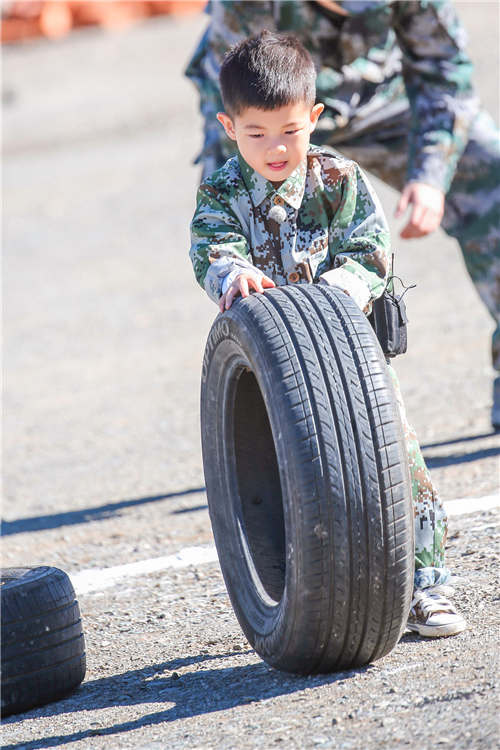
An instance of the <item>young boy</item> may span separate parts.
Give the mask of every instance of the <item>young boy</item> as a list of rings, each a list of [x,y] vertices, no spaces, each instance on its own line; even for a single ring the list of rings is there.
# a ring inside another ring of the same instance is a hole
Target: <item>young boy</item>
[[[225,112],[217,115],[229,138],[236,141],[239,153],[200,185],[192,226],[191,258],[197,280],[224,313],[236,297],[285,284],[317,282],[337,286],[349,294],[366,314],[386,287],[389,266],[390,238],[387,223],[376,195],[358,165],[327,149],[310,146],[310,137],[325,106],[315,102],[315,70],[310,55],[295,37],[265,31],[238,44],[225,57],[219,77]],[[416,436],[408,425],[395,372],[389,367],[396,389],[408,449],[415,516],[415,590],[407,627],[428,637],[453,635],[466,629],[466,623],[446,597],[453,590],[443,585],[450,575],[443,562],[448,520],[422,457]]]

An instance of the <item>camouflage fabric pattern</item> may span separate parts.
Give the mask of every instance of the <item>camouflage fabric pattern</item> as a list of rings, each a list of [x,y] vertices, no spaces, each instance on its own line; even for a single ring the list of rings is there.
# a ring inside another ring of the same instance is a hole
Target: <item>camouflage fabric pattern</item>
[[[392,366],[387,365],[395,389],[396,397],[402,422],[408,454],[415,521],[415,586],[421,588],[446,582],[450,575],[444,564],[445,558],[445,547],[448,529],[448,518],[442,502],[433,485],[431,477],[424,460],[415,431],[408,422],[397,376]]]
[[[445,198],[445,207],[442,226],[445,232],[457,240],[461,249],[466,267],[480,297],[492,316],[495,326],[492,339],[492,362],[495,369],[500,370],[500,145],[499,132],[490,116],[485,112],[480,112],[472,124],[466,148],[461,157],[449,190]],[[345,144],[337,145],[344,155],[361,163],[363,167],[400,191],[404,184],[407,144],[406,137],[396,135],[392,138],[362,137]]]
[[[223,279],[232,269],[229,259],[255,267],[268,276],[278,285],[293,283],[309,283],[328,270],[340,267],[351,274],[369,290],[369,299],[374,299],[382,294],[386,284],[390,241],[387,223],[378,199],[363,173],[356,164],[325,149],[310,147],[307,157],[278,188],[251,168],[240,155],[231,159],[204,182],[198,190],[197,205],[191,228],[192,241],[190,255],[197,280],[215,302],[221,295]],[[282,222],[275,221],[272,211],[274,206],[280,206],[284,213]]]
[[[204,176],[221,166],[234,152],[234,143],[228,140],[214,115],[223,108],[218,87],[218,69],[225,52],[237,41],[264,28],[293,31],[311,52],[318,71],[317,98],[327,105],[314,134],[315,143],[334,145],[340,152],[400,191],[408,180],[418,180],[447,190],[442,228],[459,242],[470,276],[496,324],[492,342],[493,366],[500,371],[500,185],[500,148],[498,131],[488,114],[480,111],[471,84],[471,64],[465,52],[465,35],[450,2],[337,2],[350,16],[326,11],[320,3],[308,2],[212,2],[210,24],[186,71],[199,90],[202,113],[205,121],[205,140],[201,158]]]
[[[318,143],[336,143],[364,132],[380,130],[380,124],[398,120],[410,103],[411,117],[409,144],[408,179],[426,182],[446,190],[449,186],[458,160],[466,145],[468,129],[477,111],[478,104],[470,83],[472,66],[465,52],[465,34],[450,3],[441,1],[416,2],[351,0],[337,3],[346,15],[329,10],[320,2],[299,2],[295,0],[221,2],[217,0],[210,3],[211,22],[185,72],[200,90],[202,112],[206,121],[204,158],[215,157],[218,149],[226,157],[232,152],[215,121],[215,114],[223,108],[218,89],[218,73],[223,56],[234,43],[265,28],[296,33],[313,58],[317,71],[317,98],[326,105],[318,129]]]
[[[495,369],[500,371],[500,134],[492,119],[486,112],[482,112],[474,121],[467,146],[446,199],[444,216],[442,225],[446,232],[457,239],[462,251],[465,264],[478,293],[491,315],[496,325],[492,339],[492,361]]]

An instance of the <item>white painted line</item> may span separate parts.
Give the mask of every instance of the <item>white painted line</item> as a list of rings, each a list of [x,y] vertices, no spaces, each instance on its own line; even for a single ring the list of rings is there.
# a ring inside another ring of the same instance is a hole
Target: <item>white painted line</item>
[[[146,574],[170,568],[181,568],[193,565],[200,565],[216,561],[218,556],[214,545],[200,547],[189,547],[182,549],[175,554],[102,569],[98,568],[85,570],[69,575],[77,594],[84,594],[102,590],[118,583],[122,579]],[[485,510],[490,510],[500,506],[500,495],[491,495],[478,498],[465,498],[449,501],[445,504],[448,515],[455,516]]]
[[[175,554],[102,569],[96,568],[68,574],[77,594],[84,594],[110,587],[119,582],[122,578],[142,575],[169,568],[181,568],[193,565],[199,565],[212,562],[217,560],[217,553],[214,545],[203,547],[189,547],[182,549]]]
[[[445,506],[448,516],[456,516],[469,513],[474,513],[480,511],[492,510],[500,506],[500,494],[473,498],[463,498],[445,502]]]

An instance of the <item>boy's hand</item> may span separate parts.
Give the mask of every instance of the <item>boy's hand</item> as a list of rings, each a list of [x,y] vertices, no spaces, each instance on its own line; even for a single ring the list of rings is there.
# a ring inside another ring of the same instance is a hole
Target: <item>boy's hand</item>
[[[411,207],[411,214],[408,222],[400,233],[401,237],[406,239],[422,237],[436,230],[440,225],[444,211],[444,193],[439,189],[423,183],[411,182],[405,186],[397,206],[395,214],[396,219],[402,216],[409,206]]]
[[[221,313],[230,308],[235,297],[239,294],[243,297],[248,297],[250,292],[250,287],[259,293],[263,293],[265,288],[271,288],[275,287],[275,283],[268,276],[258,276],[250,272],[241,272],[234,280],[225,293],[220,297],[219,304],[219,308]]]

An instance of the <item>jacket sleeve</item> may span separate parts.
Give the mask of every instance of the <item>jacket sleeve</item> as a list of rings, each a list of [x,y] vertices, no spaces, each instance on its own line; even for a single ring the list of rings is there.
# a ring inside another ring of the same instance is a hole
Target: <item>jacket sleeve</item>
[[[205,183],[198,189],[196,210],[191,225],[191,241],[190,256],[197,281],[207,292],[210,298],[217,303],[221,295],[224,281],[230,274],[232,279],[244,270],[250,270],[257,275],[263,274],[253,266],[248,244],[239,221],[224,198],[219,194],[213,186]]]
[[[381,296],[386,286],[389,266],[390,233],[382,207],[374,191],[361,169],[353,161],[343,177],[341,201],[331,223],[329,231],[330,253],[332,257],[332,269],[321,275],[320,281],[344,288],[355,300],[363,310],[375,299]]]
[[[403,74],[411,111],[411,123],[409,137],[408,181],[419,181],[429,184],[446,192],[449,188],[455,172],[457,163],[466,146],[469,128],[478,110],[478,102],[471,85],[472,64],[466,52],[466,34],[451,3],[446,0],[429,0],[425,2],[396,2],[393,7],[394,30],[402,51]]]

